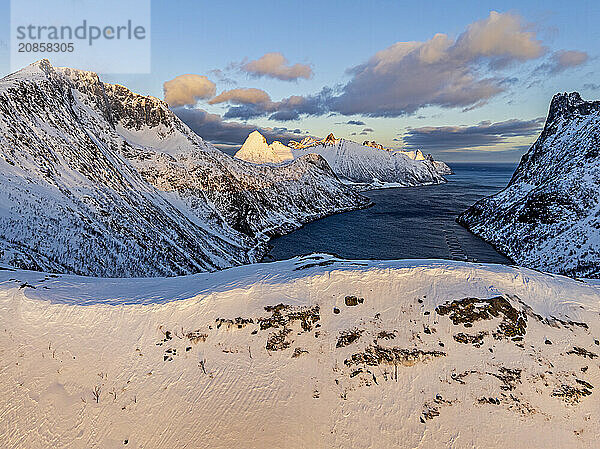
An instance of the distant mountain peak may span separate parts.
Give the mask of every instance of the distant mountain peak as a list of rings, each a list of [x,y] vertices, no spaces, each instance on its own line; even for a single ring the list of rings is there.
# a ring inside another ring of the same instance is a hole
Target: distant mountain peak
[[[241,148],[235,155],[236,158],[244,160],[248,162],[257,163],[279,163],[294,159],[291,149],[278,141],[273,141],[270,145],[264,137],[257,129],[249,134]]]
[[[391,151],[387,148],[377,142],[373,140],[373,141],[366,140],[361,144],[364,146],[366,146],[378,149]]]
[[[322,141],[322,143],[327,144],[332,144],[336,143],[337,140],[332,132]]]
[[[316,140],[311,137],[306,137],[299,142],[295,141],[290,141],[288,144],[289,147],[295,149],[302,149],[311,147],[319,145],[331,145],[335,144],[339,142],[344,139],[336,138],[333,133],[329,133],[326,138],[320,140]]]
[[[290,148],[297,149],[301,149],[316,145],[320,142],[311,137],[304,137],[300,142],[294,141],[289,141],[288,145]]]
[[[249,134],[245,142],[256,142],[263,143],[267,144],[267,140],[257,129]]]

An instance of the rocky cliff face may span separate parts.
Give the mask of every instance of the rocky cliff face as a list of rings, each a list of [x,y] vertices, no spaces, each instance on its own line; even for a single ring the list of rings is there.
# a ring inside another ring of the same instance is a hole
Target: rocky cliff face
[[[523,157],[508,186],[501,192],[478,202],[459,217],[458,221],[476,234],[493,244],[519,264],[543,270],[573,276],[600,277],[600,101],[584,101],[577,92],[556,95],[552,100],[544,129],[537,140]]]
[[[193,133],[159,99],[138,95],[121,86],[102,83],[95,73],[52,67],[48,61],[41,61],[0,80],[0,263],[24,268],[102,276],[142,276],[175,275],[217,269],[259,260],[264,253],[268,236],[289,231],[312,219],[336,212],[367,206],[370,202],[341,183],[322,159],[312,156],[294,162],[285,168],[253,166],[225,155]]]

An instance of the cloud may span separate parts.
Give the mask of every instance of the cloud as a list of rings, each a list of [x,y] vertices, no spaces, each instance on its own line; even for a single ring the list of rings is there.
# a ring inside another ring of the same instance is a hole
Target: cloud
[[[353,78],[343,87],[341,95],[331,99],[331,109],[344,115],[361,114],[372,116],[398,116],[413,113],[422,107],[434,105],[447,108],[480,106],[506,89],[505,78],[498,73],[487,77],[481,73],[486,71],[491,73],[510,64],[536,59],[543,54],[544,48],[533,32],[526,31],[520,17],[509,13],[503,14],[492,11],[488,18],[472,23],[455,41],[444,34],[437,34],[427,42],[399,42],[377,53],[367,62],[348,70]]]
[[[193,105],[200,99],[207,99],[213,97],[216,92],[216,85],[205,76],[190,74],[186,74],[178,76],[170,81],[166,81],[163,85],[164,96],[165,100],[171,107],[175,107],[187,105]]]
[[[595,90],[600,90],[600,84],[590,83],[585,83],[583,86],[584,89]]]
[[[347,70],[350,80],[344,85],[333,88],[325,87],[320,93],[303,97],[294,97],[259,107],[238,107],[230,109],[226,116],[239,118],[265,116],[278,120],[294,120],[303,115],[321,115],[331,113],[380,117],[394,117],[412,114],[426,106],[471,109],[482,106],[492,98],[505,91],[514,83],[514,78],[507,77],[502,71],[506,67],[539,58],[546,50],[533,32],[529,31],[519,15],[492,11],[487,18],[472,23],[455,40],[444,34],[437,34],[426,42],[398,42],[372,56],[367,62]]]
[[[271,97],[263,90],[255,88],[238,88],[223,92],[209,101],[209,105],[227,102],[234,104],[250,104],[271,103]]]
[[[268,53],[258,59],[242,64],[240,68],[243,71],[256,78],[265,77],[273,78],[286,81],[295,81],[301,78],[310,79],[313,74],[312,69],[309,65],[297,63],[293,65],[289,65],[287,60],[282,53],[276,52]]]
[[[173,109],[173,112],[197,134],[205,140],[210,142],[223,149],[232,148],[238,148],[245,140],[250,132],[257,130],[266,137],[268,141],[279,140],[285,144],[290,140],[294,140],[299,139],[306,135],[299,129],[290,129],[283,127],[269,128],[231,121],[225,121],[219,114],[212,114],[202,109],[178,107]]]
[[[371,132],[373,132],[375,131],[371,128],[365,128],[361,131],[365,133]]]
[[[586,52],[574,50],[562,50],[552,53],[548,61],[537,67],[534,72],[536,74],[545,74],[554,75],[565,71],[565,70],[579,66],[587,62],[589,58],[588,54]]]
[[[326,98],[330,97],[330,91],[326,88],[319,94],[305,97],[296,95],[285,98],[277,102],[268,101],[261,103],[246,103],[231,107],[224,115],[225,118],[233,118],[245,120],[268,115],[271,120],[287,121],[299,119],[302,114],[315,116],[327,113]]]
[[[358,120],[350,120],[344,123],[350,125],[355,125],[364,126],[365,124],[365,122]]]
[[[501,67],[516,61],[526,61],[540,57],[544,51],[540,41],[536,39],[535,33],[526,30],[521,18],[514,14],[491,11],[488,18],[475,22],[467,27],[466,31],[459,37],[448,53],[468,61],[478,58],[489,58],[493,67]]]
[[[290,110],[281,110],[283,111],[278,111],[273,113],[273,114],[268,118],[272,120],[283,121],[287,121],[296,120],[300,118],[300,114],[296,111]]]
[[[208,73],[211,77],[216,78],[219,83],[220,84],[233,85],[237,85],[237,81],[227,76],[227,75],[224,70],[218,69],[212,69],[214,70],[209,70]]]
[[[542,128],[544,121],[543,116],[532,120],[525,120],[514,119],[493,123],[489,121],[483,121],[476,125],[464,126],[423,127],[409,129],[404,135],[402,139],[407,149],[423,149],[427,151],[438,150],[461,150],[479,147],[487,147],[505,143],[512,137],[527,137],[536,135]]]

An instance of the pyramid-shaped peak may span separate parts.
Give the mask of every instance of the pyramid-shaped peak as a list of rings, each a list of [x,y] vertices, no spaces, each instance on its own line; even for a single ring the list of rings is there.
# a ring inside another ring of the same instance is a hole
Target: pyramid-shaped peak
[[[245,142],[244,141],[244,145],[247,143],[258,144],[262,145],[263,144],[267,145],[267,140],[257,129],[249,134]]]
[[[265,137],[258,131],[252,131],[249,135],[240,149],[235,155],[238,159],[242,159],[254,163],[277,163],[293,159],[293,155],[290,148],[278,141],[275,141],[269,145]]]
[[[337,139],[335,137],[333,133],[330,133],[323,141],[323,143],[335,143]]]

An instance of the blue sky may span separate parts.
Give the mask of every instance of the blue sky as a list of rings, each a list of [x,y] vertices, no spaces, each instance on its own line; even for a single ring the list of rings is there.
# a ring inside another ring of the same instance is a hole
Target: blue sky
[[[102,75],[103,80],[122,84],[137,92],[163,98],[164,83],[171,80],[173,94],[182,87],[201,93],[186,105],[183,99],[177,113],[205,138],[220,144],[221,148],[234,147],[248,130],[259,126],[271,138],[286,139],[307,134],[323,137],[330,132],[355,140],[375,140],[389,147],[421,148],[446,161],[516,161],[536,137],[553,93],[577,90],[588,100],[600,97],[599,29],[600,1],[525,1],[419,1],[320,1],[256,1],[252,2],[152,1],[152,69],[149,75]],[[9,73],[8,49],[9,1],[0,0],[2,23],[0,27],[0,75]],[[268,95],[269,102],[256,103],[256,91],[229,94],[229,101],[215,101],[213,97],[231,89],[259,89]],[[278,68],[259,59],[271,53],[280,53],[287,61]],[[434,64],[416,62],[415,52],[421,55],[433,48],[439,61]],[[490,36],[497,35],[499,25],[509,38],[485,47]],[[199,75],[215,85],[212,93],[201,77],[176,78],[186,74]],[[289,106],[289,96],[297,96],[300,106]],[[384,61],[386,74],[381,76],[380,63]],[[446,37],[431,41],[440,32]],[[445,71],[438,77],[432,71]],[[365,123],[352,126],[348,121]]]

